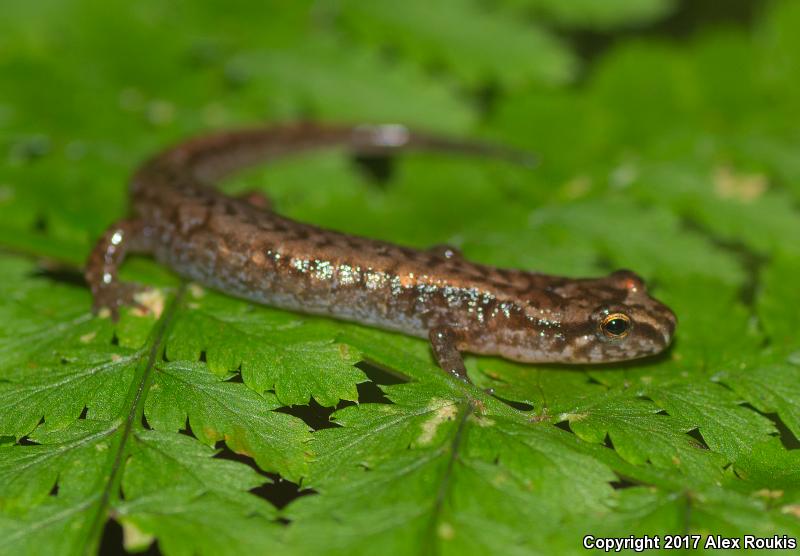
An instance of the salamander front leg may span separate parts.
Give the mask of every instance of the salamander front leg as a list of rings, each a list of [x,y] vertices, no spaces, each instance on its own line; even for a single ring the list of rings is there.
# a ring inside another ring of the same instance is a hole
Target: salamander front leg
[[[458,349],[458,335],[452,328],[446,327],[434,327],[429,332],[429,337],[434,355],[440,367],[445,371],[452,374],[464,382],[470,383],[470,381],[461,354]]]
[[[109,309],[112,319],[118,320],[120,307],[127,305],[139,306],[134,297],[137,292],[147,289],[139,284],[120,282],[118,278],[118,270],[128,253],[149,251],[146,245],[141,222],[137,220],[121,220],[110,227],[96,244],[87,262],[84,276],[91,289],[93,300],[93,310],[96,314],[102,309]]]

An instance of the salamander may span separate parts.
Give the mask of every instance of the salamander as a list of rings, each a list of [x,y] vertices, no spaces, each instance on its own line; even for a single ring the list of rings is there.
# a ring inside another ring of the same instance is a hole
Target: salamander
[[[413,148],[512,158],[517,155],[499,147],[417,133],[398,125],[332,126],[308,122],[209,134],[186,141],[155,156],[137,170],[130,181],[130,215],[110,226],[92,251],[84,273],[93,295],[95,310],[107,309],[115,319],[121,306],[135,303],[134,296],[143,287],[118,280],[118,269],[128,253],[148,254],[185,278],[236,297],[284,309],[336,318],[428,339],[439,367],[467,381],[462,352],[498,356],[519,362],[581,364],[624,361],[659,354],[670,345],[677,322],[673,311],[649,295],[644,280],[632,271],[620,270],[599,278],[571,278],[480,264],[467,260],[457,249],[447,246],[417,249],[320,228],[278,215],[264,196],[230,197],[213,188],[213,184],[237,170],[275,158],[319,148],[341,146],[357,154],[387,154]]]

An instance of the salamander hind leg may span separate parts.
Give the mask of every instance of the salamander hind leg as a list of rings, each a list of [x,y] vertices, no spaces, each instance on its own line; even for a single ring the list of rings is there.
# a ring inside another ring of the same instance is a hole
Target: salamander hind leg
[[[91,290],[93,298],[93,310],[96,314],[104,308],[110,311],[112,319],[117,320],[121,306],[141,306],[133,299],[136,293],[146,290],[144,286],[138,284],[122,282],[118,280],[118,271],[127,254],[134,252],[144,253],[148,251],[141,222],[137,220],[122,220],[109,227],[93,249],[87,262],[84,276]]]
[[[439,366],[445,371],[470,384],[470,381],[461,354],[458,349],[458,335],[452,328],[446,327],[434,327],[429,332],[429,337],[435,358]]]

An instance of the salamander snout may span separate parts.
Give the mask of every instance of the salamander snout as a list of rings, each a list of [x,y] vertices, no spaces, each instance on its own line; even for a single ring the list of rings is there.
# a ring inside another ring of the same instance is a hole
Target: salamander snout
[[[649,295],[644,281],[632,271],[622,270],[613,273],[606,278],[599,280],[597,287],[606,290],[606,294],[598,297],[603,299],[603,303],[594,310],[590,318],[597,341],[595,355],[607,361],[615,361],[638,358],[660,353],[670,345],[674,334],[677,322],[675,314],[665,305]]]
[[[657,354],[666,349],[671,343],[676,325],[676,317],[670,309],[655,299],[648,297],[632,300],[628,303],[603,304],[595,309],[589,319],[589,327],[593,333],[584,336],[582,343],[588,348],[583,351],[590,362],[607,362],[634,359]]]

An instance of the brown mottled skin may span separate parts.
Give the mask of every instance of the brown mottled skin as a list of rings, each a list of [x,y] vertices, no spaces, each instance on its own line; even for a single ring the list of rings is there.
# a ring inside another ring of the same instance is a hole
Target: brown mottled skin
[[[132,214],[110,228],[96,246],[87,264],[86,278],[91,287],[96,309],[109,308],[115,319],[120,305],[133,303],[138,286],[117,281],[117,270],[127,252],[147,253],[185,277],[218,290],[259,303],[348,320],[430,339],[434,354],[442,368],[466,379],[460,351],[496,355],[522,362],[601,363],[634,359],[659,353],[669,345],[677,322],[671,310],[648,295],[643,281],[631,271],[619,271],[597,279],[575,279],[486,266],[465,260],[456,250],[443,246],[420,250],[322,229],[282,217],[269,209],[269,203],[255,194],[243,199],[227,197],[210,186],[214,181],[251,164],[306,150],[339,145],[358,153],[386,153],[405,148],[421,148],[511,158],[516,154],[494,147],[415,134],[400,126],[331,127],[310,123],[214,134],[190,140],[156,156],[137,171],[131,182]],[[618,313],[627,324],[623,335],[608,335],[604,321]]]

